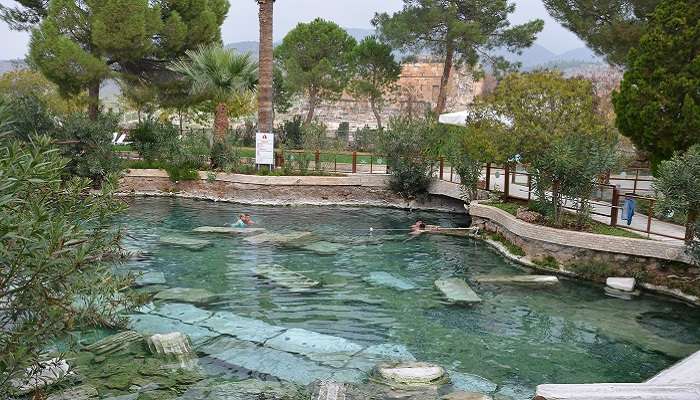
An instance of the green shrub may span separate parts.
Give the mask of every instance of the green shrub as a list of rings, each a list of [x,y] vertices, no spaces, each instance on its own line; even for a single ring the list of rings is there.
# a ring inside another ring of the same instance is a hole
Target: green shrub
[[[357,129],[354,134],[353,140],[350,146],[352,150],[360,152],[369,152],[375,149],[378,134],[378,131],[370,128],[369,126],[365,126],[365,127]]]
[[[427,192],[428,187],[432,179],[432,160],[425,153],[430,147],[430,142],[434,133],[435,123],[430,119],[416,119],[404,117],[398,117],[390,120],[387,130],[381,131],[378,140],[380,152],[386,156],[391,175],[389,185],[391,189],[405,198],[414,198]]]
[[[45,102],[35,95],[31,94],[17,94],[6,97],[8,112],[12,117],[12,123],[9,130],[13,135],[16,138],[26,141],[31,137],[35,135],[51,135],[56,126],[55,117],[50,111]]]
[[[581,277],[596,282],[605,282],[608,277],[616,275],[616,268],[608,263],[597,261],[582,261],[567,265],[567,268]]]
[[[687,250],[688,253],[691,257],[696,265],[700,265],[700,222],[696,224],[694,232],[694,238],[689,244]]]
[[[153,161],[157,159],[161,159],[166,155],[178,150],[178,141],[179,133],[176,127],[169,123],[164,123],[151,119],[146,119],[138,124],[129,134],[129,138],[132,142],[133,147],[144,160],[149,161]]]
[[[349,137],[350,130],[350,126],[349,122],[341,122],[336,132],[336,136],[339,141],[345,146],[347,145]]]
[[[186,181],[192,181],[200,179],[197,169],[193,169],[187,166],[182,166],[174,164],[168,164],[164,167],[171,181],[175,182]]]
[[[285,145],[286,148],[291,149],[301,149],[303,144],[302,135],[302,130],[303,120],[301,116],[297,115],[292,118],[294,119],[285,121],[281,128],[282,136],[281,140]]]
[[[559,262],[552,256],[546,256],[546,257],[539,259],[537,259],[533,260],[533,263],[541,267],[550,269],[554,270],[558,270],[559,268]]]
[[[63,155],[70,160],[66,165],[66,170],[69,174],[89,178],[97,183],[103,181],[107,176],[120,170],[121,164],[112,146],[113,134],[119,131],[119,116],[112,113],[101,113],[96,120],[90,120],[86,114],[76,113],[65,118],[60,125],[56,127],[52,135],[59,145]]]

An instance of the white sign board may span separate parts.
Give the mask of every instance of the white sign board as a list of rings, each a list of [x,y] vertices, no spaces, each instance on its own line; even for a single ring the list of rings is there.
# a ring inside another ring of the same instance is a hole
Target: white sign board
[[[274,134],[268,133],[262,133],[258,132],[256,136],[256,164],[263,165],[274,165]]]

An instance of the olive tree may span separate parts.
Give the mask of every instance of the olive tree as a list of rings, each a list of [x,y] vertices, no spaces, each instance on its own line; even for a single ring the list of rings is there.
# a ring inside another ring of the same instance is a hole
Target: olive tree
[[[129,290],[134,278],[129,274],[116,274],[112,261],[120,254],[121,231],[110,226],[113,218],[124,207],[112,194],[116,188],[116,179],[108,179],[97,193],[91,190],[91,182],[84,178],[62,179],[67,162],[47,137],[34,138],[28,142],[5,138],[0,138],[0,245],[0,392],[12,394],[13,380],[25,378],[27,368],[36,367],[48,345],[74,329],[92,326],[122,328],[126,322],[124,315],[139,305],[139,298]]]
[[[700,145],[695,145],[685,153],[678,153],[669,160],[663,162],[659,165],[654,187],[659,200],[657,204],[658,211],[666,213],[672,212],[687,215],[686,234],[686,243],[691,244],[696,234],[696,225],[700,211]]]

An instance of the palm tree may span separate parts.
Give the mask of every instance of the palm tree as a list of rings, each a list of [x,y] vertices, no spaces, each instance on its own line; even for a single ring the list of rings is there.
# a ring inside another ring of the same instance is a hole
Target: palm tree
[[[273,118],[273,16],[273,12],[274,0],[256,0],[259,5],[259,28],[260,32],[259,55],[259,60],[260,80],[258,90],[258,130],[262,132],[272,132]]]
[[[229,126],[229,114],[228,103],[235,97],[255,89],[257,82],[257,64],[251,60],[248,54],[237,54],[230,50],[217,46],[209,46],[186,51],[186,59],[174,63],[170,66],[170,70],[182,74],[191,84],[190,95],[200,96],[215,102],[214,135],[217,140],[223,141]]]

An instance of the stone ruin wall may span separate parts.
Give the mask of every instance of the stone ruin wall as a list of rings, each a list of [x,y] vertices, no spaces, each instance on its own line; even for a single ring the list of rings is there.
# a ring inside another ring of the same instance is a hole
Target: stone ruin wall
[[[443,63],[425,62],[404,64],[396,89],[387,94],[387,101],[382,113],[382,120],[384,124],[393,116],[410,113],[416,115],[422,114],[427,110],[433,109],[437,102],[443,67]],[[326,102],[316,108],[316,118],[328,127],[329,134],[334,134],[341,122],[349,122],[351,134],[357,129],[366,126],[376,128],[377,123],[368,101],[357,100],[345,93],[340,100],[333,102]],[[483,91],[484,81],[474,81],[471,72],[465,69],[453,69],[448,85],[447,106],[446,112],[457,111],[462,111]],[[291,118],[296,115],[305,116],[308,111],[306,100],[302,96],[295,103],[288,113],[280,115],[276,118],[278,123]]]

